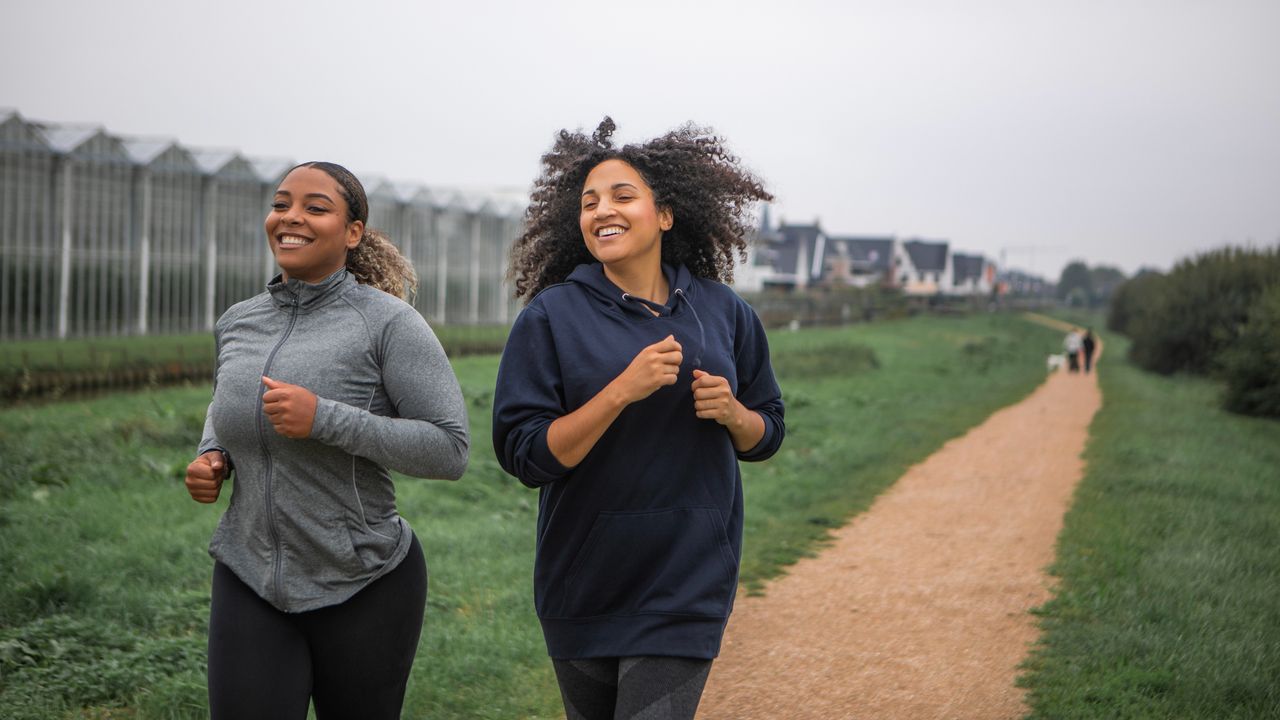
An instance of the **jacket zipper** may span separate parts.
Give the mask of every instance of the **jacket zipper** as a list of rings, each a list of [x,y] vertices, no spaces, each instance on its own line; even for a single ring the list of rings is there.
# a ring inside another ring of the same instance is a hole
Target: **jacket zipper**
[[[277,529],[274,520],[274,511],[272,497],[273,466],[270,453],[268,449],[262,398],[264,385],[260,380],[258,400],[257,425],[266,468],[264,485],[268,526],[273,546],[273,593],[277,603],[281,602],[281,581],[282,567],[281,556],[282,550]],[[287,340],[295,324],[298,312],[298,301],[294,299],[290,301],[292,307],[289,323],[279,341],[268,355],[263,372],[264,377],[269,375],[272,363],[277,352]]]

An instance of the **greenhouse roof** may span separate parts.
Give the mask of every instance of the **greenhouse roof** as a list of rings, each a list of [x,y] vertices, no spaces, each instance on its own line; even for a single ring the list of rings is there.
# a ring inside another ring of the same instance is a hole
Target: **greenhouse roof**
[[[176,141],[172,139],[158,138],[123,138],[122,144],[132,160],[141,165],[149,164],[157,158],[172,146],[176,145]]]
[[[238,157],[237,153],[233,150],[213,149],[194,149],[190,152],[202,171],[211,174],[215,174]]]
[[[282,158],[250,158],[249,162],[255,172],[263,182],[274,182],[282,178],[285,173],[296,164],[292,159]]]
[[[49,123],[38,125],[43,135],[51,146],[59,152],[70,153],[103,130],[102,126],[71,124],[57,124]]]

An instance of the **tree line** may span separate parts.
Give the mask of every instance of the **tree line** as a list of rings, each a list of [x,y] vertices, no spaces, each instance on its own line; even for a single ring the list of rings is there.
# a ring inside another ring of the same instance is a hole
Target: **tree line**
[[[1257,249],[1227,247],[1181,261],[1167,274],[1145,270],[1117,287],[1111,298],[1107,327],[1131,338],[1130,359],[1142,368],[1163,374],[1183,372],[1219,378],[1225,381],[1224,407],[1233,412],[1280,418],[1280,248]]]

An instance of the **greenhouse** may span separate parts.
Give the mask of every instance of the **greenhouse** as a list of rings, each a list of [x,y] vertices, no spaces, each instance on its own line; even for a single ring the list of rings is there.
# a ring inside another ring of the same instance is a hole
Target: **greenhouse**
[[[271,194],[292,160],[248,158],[234,151],[189,148],[169,139],[118,137],[99,127],[30,121],[15,111],[0,111],[0,340],[206,332],[227,306],[258,293],[276,270],[262,228]],[[414,265],[420,280],[411,303],[435,324],[508,324],[516,307],[504,280],[507,251],[521,227],[519,202],[369,178],[370,226],[384,231]]]

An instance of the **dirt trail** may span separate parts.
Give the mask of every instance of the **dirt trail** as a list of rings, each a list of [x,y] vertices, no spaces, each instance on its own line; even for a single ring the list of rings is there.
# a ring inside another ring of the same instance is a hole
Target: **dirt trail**
[[[714,665],[698,717],[702,720],[753,718],[848,718],[955,719],[1017,718],[1025,715],[1024,692],[1014,685],[1018,667],[1038,633],[1028,610],[1048,600],[1051,582],[1044,568],[1053,561],[1055,541],[1084,464],[1080,458],[1090,421],[1101,402],[1095,375],[1054,373],[1027,399],[1004,409],[909,470],[864,513],[834,533],[835,541],[816,558],[801,560],[784,576],[766,586],[764,597],[739,596],[719,660]],[[1027,318],[1055,327],[1069,327],[1045,317]]]

